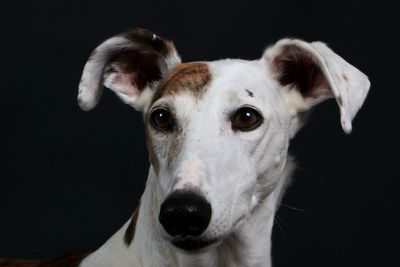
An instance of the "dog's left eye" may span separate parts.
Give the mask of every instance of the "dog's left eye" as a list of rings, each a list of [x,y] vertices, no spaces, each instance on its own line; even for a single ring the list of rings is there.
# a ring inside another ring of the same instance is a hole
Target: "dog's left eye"
[[[260,125],[262,121],[262,117],[259,112],[254,109],[250,107],[243,107],[236,111],[236,112],[232,117],[231,119],[232,127],[234,130],[246,131],[250,131],[255,129]]]
[[[151,114],[151,123],[153,127],[157,130],[168,130],[172,128],[173,124],[173,118],[171,114],[167,109],[163,108],[158,108],[154,110],[153,110]]]

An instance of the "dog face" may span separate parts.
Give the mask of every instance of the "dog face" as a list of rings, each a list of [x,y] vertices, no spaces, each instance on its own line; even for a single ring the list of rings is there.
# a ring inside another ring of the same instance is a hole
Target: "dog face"
[[[157,176],[161,201],[159,209],[160,230],[164,237],[178,247],[188,250],[201,248],[224,239],[247,220],[259,203],[267,198],[275,188],[285,166],[289,141],[301,126],[301,116],[314,105],[328,98],[334,97],[339,105],[343,130],[351,132],[351,122],[367,95],[369,84],[367,77],[334,53],[322,43],[308,43],[298,40],[285,39],[268,48],[260,59],[252,61],[230,59],[211,62],[200,62],[182,63],[172,43],[161,38],[146,30],[137,30],[110,38],[94,50],[85,67],[80,85],[78,100],[84,111],[93,108],[100,99],[102,84],[114,91],[124,102],[143,112],[145,121],[146,141],[153,173]]]
[[[162,92],[153,102],[146,113],[146,126],[149,150],[152,157],[152,165],[158,177],[163,198],[167,197],[177,191],[186,190],[197,192],[211,204],[212,215],[207,229],[201,237],[208,240],[221,239],[230,233],[238,224],[246,219],[260,199],[265,198],[273,188],[284,166],[289,137],[288,130],[290,117],[277,90],[268,90],[268,88],[277,88],[277,83],[265,76],[266,68],[263,61],[222,60],[215,62],[178,64],[160,84],[158,89]],[[195,81],[196,85],[186,85]],[[172,92],[167,90],[172,85]]]

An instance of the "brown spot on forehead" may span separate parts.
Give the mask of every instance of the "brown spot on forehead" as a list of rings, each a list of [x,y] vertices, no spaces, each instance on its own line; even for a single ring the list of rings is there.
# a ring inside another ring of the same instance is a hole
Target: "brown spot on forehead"
[[[207,64],[203,63],[194,62],[192,63],[183,63],[179,64],[164,78],[160,84],[156,93],[153,99],[153,103],[163,96],[168,95],[176,94],[183,91],[187,92],[198,98],[204,95],[207,86],[211,80],[212,76],[209,68]]]

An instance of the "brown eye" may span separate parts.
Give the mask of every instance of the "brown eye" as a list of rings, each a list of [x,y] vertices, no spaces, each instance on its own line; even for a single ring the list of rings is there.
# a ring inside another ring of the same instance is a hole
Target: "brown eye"
[[[236,111],[232,118],[232,128],[235,130],[246,131],[250,131],[256,128],[261,124],[262,120],[262,118],[260,114],[255,109],[248,107],[243,107]]]
[[[173,119],[171,114],[167,109],[163,108],[158,108],[154,110],[153,110],[151,114],[151,123],[153,127],[157,130],[169,130],[172,128],[173,124]]]

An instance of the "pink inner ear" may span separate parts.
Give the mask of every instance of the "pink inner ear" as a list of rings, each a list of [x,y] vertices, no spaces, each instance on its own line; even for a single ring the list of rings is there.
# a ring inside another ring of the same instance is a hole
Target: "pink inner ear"
[[[137,77],[136,78],[137,75],[134,71],[133,73],[121,74],[122,73],[117,74],[111,82],[119,92],[131,97],[136,96],[138,96],[140,92],[136,83]]]
[[[316,60],[312,54],[295,45],[285,45],[279,55],[276,56],[274,60],[279,82],[283,85],[293,84],[305,98],[309,97],[314,98],[327,97],[332,95],[328,82]]]
[[[114,87],[112,89],[129,96],[135,96],[140,94],[141,92],[148,84],[161,78],[161,73],[158,62],[160,55],[154,52],[131,50],[119,53],[110,59],[106,67],[106,75],[113,75],[113,80],[109,83]]]

